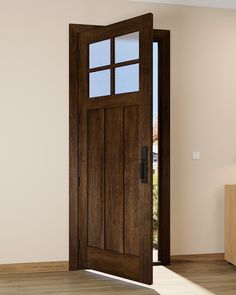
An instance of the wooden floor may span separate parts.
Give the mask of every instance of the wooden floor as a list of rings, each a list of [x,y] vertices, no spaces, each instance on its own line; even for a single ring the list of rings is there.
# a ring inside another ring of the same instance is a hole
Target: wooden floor
[[[122,294],[150,295],[154,294],[167,295],[210,295],[214,294],[219,295],[236,295],[236,268],[223,261],[221,262],[209,262],[205,263],[199,262],[176,263],[169,267],[158,266],[154,268],[154,285],[147,287],[142,285],[116,279],[87,271],[35,274],[5,274],[0,275],[0,295],[6,295],[17,294],[21,295],[36,294],[40,295],[51,294],[68,295],[72,294],[85,295],[91,295],[95,294],[99,295]]]
[[[68,295],[72,294],[85,295],[91,295],[95,294],[98,295],[127,294],[148,295],[157,294],[154,290],[145,288],[129,283],[114,279],[104,276],[85,271],[79,271],[75,272],[48,273],[20,274],[0,275],[0,295],[10,295],[14,294],[21,295],[43,295],[47,294]]]
[[[170,267],[169,267],[168,271],[172,270],[172,274],[166,272],[166,277],[173,278],[176,283],[176,291],[169,292],[167,287],[166,291],[160,289],[163,282],[160,277],[160,284],[158,285],[158,289],[161,294],[187,294],[192,295],[199,294],[232,295],[236,295],[236,267],[231,265],[224,261],[220,261],[216,262],[194,262],[176,263]],[[187,287],[191,289],[191,292],[186,292]],[[158,280],[158,270],[156,276],[156,280]],[[176,275],[180,276],[179,279]]]

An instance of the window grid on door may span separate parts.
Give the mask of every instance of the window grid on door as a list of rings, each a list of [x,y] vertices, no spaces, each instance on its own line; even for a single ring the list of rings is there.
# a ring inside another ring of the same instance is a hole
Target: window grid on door
[[[129,34],[116,37],[89,44],[89,67],[88,71],[89,91],[89,98],[95,98],[119,94],[130,93],[139,91],[139,63],[140,59],[139,46],[139,32],[134,32]]]

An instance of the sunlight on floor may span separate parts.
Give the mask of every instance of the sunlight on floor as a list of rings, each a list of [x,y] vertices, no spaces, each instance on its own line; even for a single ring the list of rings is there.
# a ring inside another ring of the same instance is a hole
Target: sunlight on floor
[[[153,261],[154,263],[159,261],[158,256],[158,251],[159,250],[153,249]]]
[[[153,289],[161,295],[213,295],[215,294],[205,289],[185,278],[179,275],[174,272],[163,266],[156,266],[153,270],[153,278],[154,284],[150,286],[114,276],[90,270],[87,271],[94,273],[101,274],[107,277],[126,282],[142,287]]]
[[[211,295],[215,294],[205,289],[185,278],[179,275],[174,272],[163,266],[156,266],[158,267],[154,267],[153,274],[154,279],[154,283],[152,286],[152,288],[162,295]]]

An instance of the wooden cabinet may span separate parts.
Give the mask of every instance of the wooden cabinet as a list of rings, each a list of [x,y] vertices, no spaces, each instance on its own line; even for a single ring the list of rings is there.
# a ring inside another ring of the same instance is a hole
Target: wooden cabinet
[[[225,185],[225,260],[235,265],[236,265],[236,184],[234,185]]]

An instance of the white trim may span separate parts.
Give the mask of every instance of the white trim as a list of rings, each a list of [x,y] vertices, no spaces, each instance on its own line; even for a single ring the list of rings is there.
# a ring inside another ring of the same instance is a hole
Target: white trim
[[[130,0],[128,1],[137,2],[147,2],[159,4],[163,4],[180,5],[190,6],[209,7],[213,8],[232,9],[236,9],[236,1],[234,0]]]

